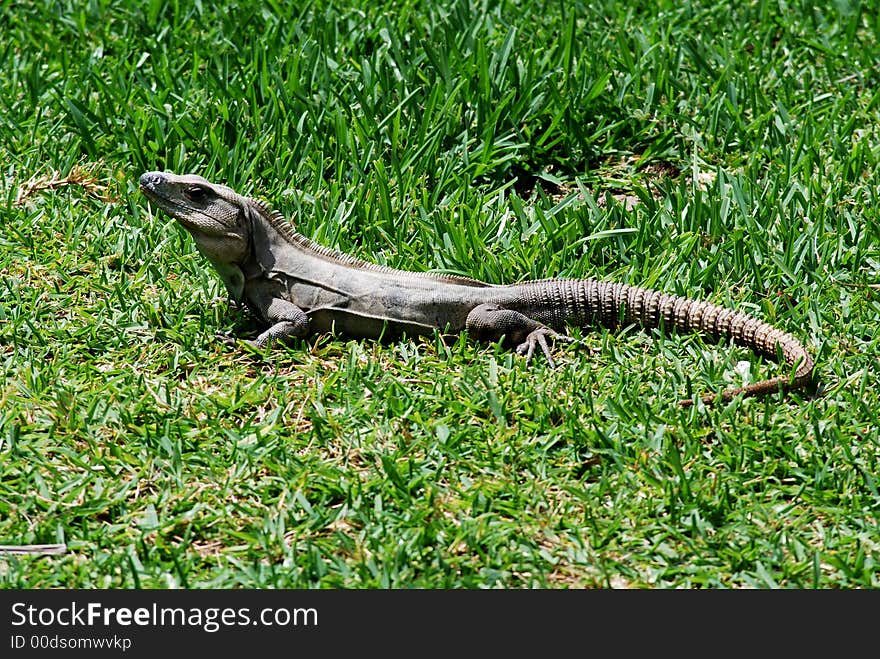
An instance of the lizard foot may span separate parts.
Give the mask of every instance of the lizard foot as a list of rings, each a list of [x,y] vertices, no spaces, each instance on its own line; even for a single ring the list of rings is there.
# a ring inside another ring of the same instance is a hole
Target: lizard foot
[[[561,334],[550,328],[545,326],[540,326],[529,333],[524,341],[516,347],[517,354],[525,357],[527,363],[530,363],[534,354],[536,345],[540,347],[551,369],[555,369],[556,366],[551,354],[547,339],[548,338],[565,342],[573,342],[574,338]]]

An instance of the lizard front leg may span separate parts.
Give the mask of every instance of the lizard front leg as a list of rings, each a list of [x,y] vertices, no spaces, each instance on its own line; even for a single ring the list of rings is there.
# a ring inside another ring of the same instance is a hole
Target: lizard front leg
[[[572,339],[517,311],[500,307],[495,304],[485,303],[477,306],[470,311],[466,320],[466,328],[471,335],[480,340],[489,341],[496,341],[504,337],[507,343],[515,346],[517,354],[525,356],[527,362],[531,361],[536,346],[540,347],[551,368],[556,368],[546,338],[568,341]]]
[[[269,328],[257,336],[255,340],[247,342],[254,347],[263,348],[275,341],[286,343],[292,339],[305,337],[309,331],[309,318],[303,310],[289,301],[275,297],[270,300],[264,313],[265,317],[271,324]]]

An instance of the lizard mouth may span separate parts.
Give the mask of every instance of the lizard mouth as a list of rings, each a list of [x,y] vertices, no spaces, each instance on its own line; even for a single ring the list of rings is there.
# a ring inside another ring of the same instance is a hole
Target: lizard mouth
[[[147,184],[142,183],[138,186],[143,194],[151,201],[181,224],[186,228],[192,231],[198,230],[201,228],[198,224],[191,221],[186,218],[186,208],[173,200],[158,194],[155,190]]]
[[[171,203],[169,200],[158,194],[155,188],[151,183],[147,182],[142,179],[139,183],[139,190],[150,200],[159,203],[163,205]]]

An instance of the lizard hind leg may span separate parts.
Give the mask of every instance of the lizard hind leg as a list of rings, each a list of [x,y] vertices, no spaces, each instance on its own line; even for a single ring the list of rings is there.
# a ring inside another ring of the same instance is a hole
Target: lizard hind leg
[[[551,368],[556,367],[546,338],[571,342],[572,338],[562,334],[515,310],[502,308],[495,304],[480,304],[470,311],[466,320],[466,328],[470,334],[479,340],[488,341],[497,341],[503,338],[507,344],[515,347],[516,353],[526,358],[527,363],[531,362],[536,347],[540,347]]]

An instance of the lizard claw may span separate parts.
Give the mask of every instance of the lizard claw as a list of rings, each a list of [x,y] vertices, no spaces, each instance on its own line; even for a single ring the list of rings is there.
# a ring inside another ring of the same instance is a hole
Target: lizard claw
[[[235,337],[230,332],[224,331],[216,331],[215,334],[215,338],[225,344],[234,346],[237,342]]]
[[[229,346],[238,347],[242,345],[254,352],[261,352],[263,346],[253,340],[236,338],[231,332],[219,331],[215,333],[216,339]]]
[[[561,334],[546,326],[542,326],[535,329],[528,334],[524,342],[517,346],[516,350],[517,354],[525,357],[527,363],[530,363],[533,357],[536,345],[540,347],[551,369],[555,369],[556,365],[547,342],[547,337],[556,340],[567,342],[574,341],[571,337]]]

